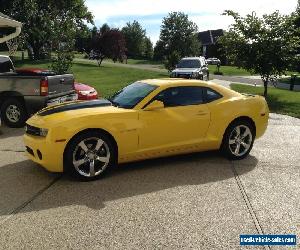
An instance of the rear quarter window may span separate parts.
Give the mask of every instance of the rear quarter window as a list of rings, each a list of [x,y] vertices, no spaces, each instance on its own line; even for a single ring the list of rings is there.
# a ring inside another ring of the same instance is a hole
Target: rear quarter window
[[[12,71],[14,67],[13,66],[9,58],[5,57],[0,57],[0,73],[7,73]]]
[[[223,96],[221,94],[216,91],[209,88],[206,88],[204,92],[205,98],[206,103],[209,103],[222,98]]]

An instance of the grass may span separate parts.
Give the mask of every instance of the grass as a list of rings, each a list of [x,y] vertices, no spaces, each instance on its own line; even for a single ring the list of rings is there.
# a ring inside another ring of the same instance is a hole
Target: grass
[[[269,86],[268,91],[268,96],[266,99],[268,103],[271,112],[288,115],[300,118],[300,92],[289,91],[287,90],[277,89]],[[231,88],[236,91],[242,93],[246,93],[262,95],[263,91],[263,87],[256,87],[247,85],[237,84],[230,84]]]
[[[104,65],[99,68],[96,64],[91,63],[79,62],[75,62],[71,70],[75,77],[76,81],[88,84],[89,85],[95,87],[102,97],[107,97],[111,95],[123,87],[135,81],[140,80],[147,79],[168,77],[167,73],[163,73],[154,71],[138,69],[119,67],[116,65]],[[35,62],[25,61],[25,63],[16,63],[16,67],[32,67],[43,68],[47,69],[50,63],[46,61]]]
[[[251,75],[250,73],[243,69],[233,66],[220,66],[220,72],[221,72],[226,76],[240,76]],[[214,72],[217,71],[217,66],[215,65],[208,65],[210,72]]]
[[[280,82],[288,84],[292,83],[291,82],[291,78],[289,77],[287,78],[282,78],[281,77]],[[300,76],[299,74],[296,78],[296,80],[294,84],[296,85],[300,85]]]

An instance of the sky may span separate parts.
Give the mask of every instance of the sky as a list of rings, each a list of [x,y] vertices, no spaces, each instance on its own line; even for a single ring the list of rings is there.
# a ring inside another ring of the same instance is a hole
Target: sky
[[[181,11],[189,15],[189,19],[193,21],[198,25],[199,31],[203,31],[211,29],[227,29],[232,22],[232,18],[226,16],[222,16],[223,11],[227,9],[233,10],[243,15],[250,14],[254,11],[259,15],[272,13],[277,10],[282,14],[288,14],[295,10],[297,5],[297,0],[86,0],[86,4],[94,16],[95,24],[98,27],[105,23],[112,27],[121,28],[128,22],[132,22],[136,19],[146,30],[147,34],[154,44],[159,39],[160,27],[162,23],[162,19],[168,15],[168,13],[175,11]]]

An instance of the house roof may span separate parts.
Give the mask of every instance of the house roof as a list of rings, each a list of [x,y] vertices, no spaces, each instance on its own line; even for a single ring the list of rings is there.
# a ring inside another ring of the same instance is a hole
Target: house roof
[[[21,33],[21,31],[22,23],[19,22],[0,12],[0,32],[2,29],[2,32],[1,33],[9,28],[15,28],[15,31],[7,35],[5,31],[3,36],[0,36],[0,43],[3,43],[15,38],[16,37]]]
[[[215,44],[217,40],[219,37],[224,35],[224,31],[222,29],[219,29],[215,30],[209,30],[201,32],[199,32],[198,37],[202,44],[203,45],[211,45]]]
[[[23,24],[19,22],[15,20],[14,20],[8,16],[0,12],[0,28],[3,27],[21,27],[22,25]]]

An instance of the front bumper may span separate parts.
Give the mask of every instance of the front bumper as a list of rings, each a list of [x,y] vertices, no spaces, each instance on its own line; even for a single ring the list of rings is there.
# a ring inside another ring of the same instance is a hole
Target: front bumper
[[[192,79],[198,79],[200,78],[202,74],[195,75],[192,73],[172,73],[170,76],[170,78],[177,78]]]
[[[59,142],[53,142],[47,137],[34,136],[26,134],[24,136],[24,141],[26,149],[26,154],[28,158],[37,163],[46,169],[51,172],[63,172],[63,156],[65,145],[65,143]]]

